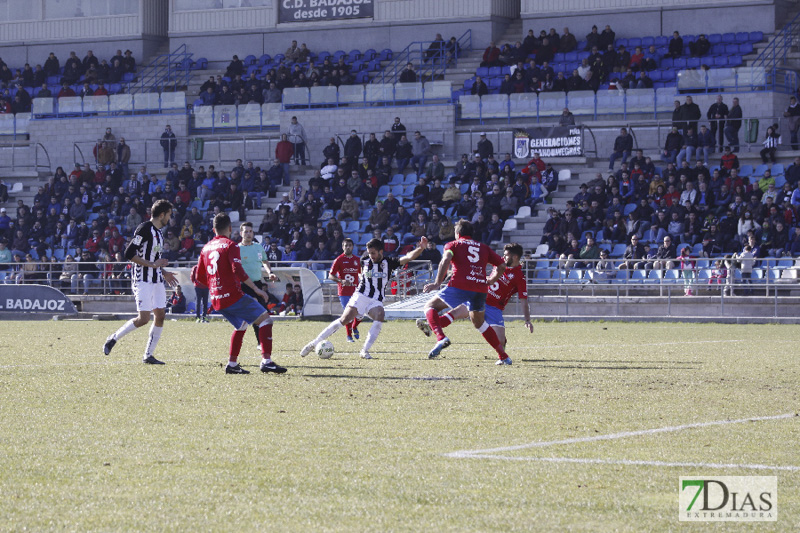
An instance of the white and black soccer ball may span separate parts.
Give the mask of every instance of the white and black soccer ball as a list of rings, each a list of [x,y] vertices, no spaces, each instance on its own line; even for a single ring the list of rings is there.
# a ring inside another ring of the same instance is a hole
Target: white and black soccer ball
[[[334,347],[332,343],[327,340],[323,340],[316,345],[315,350],[318,356],[322,359],[330,359],[334,354]]]

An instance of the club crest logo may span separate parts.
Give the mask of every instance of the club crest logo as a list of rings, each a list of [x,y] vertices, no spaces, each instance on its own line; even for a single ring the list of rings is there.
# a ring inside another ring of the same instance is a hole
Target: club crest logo
[[[527,158],[529,155],[529,137],[528,133],[523,130],[518,130],[514,132],[514,154],[516,158]]]

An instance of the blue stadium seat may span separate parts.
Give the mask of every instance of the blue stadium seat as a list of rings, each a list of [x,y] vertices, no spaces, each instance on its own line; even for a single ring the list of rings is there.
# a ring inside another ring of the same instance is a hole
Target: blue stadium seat
[[[759,31],[753,31],[755,32],[750,32],[748,38],[750,42],[757,43],[762,41],[764,37],[764,36],[763,32]]]
[[[718,56],[713,58],[713,66],[723,68],[727,66],[728,62],[728,57],[726,56]]]
[[[374,59],[374,58],[378,56],[378,53],[373,49],[367,49],[363,54],[364,59],[368,61],[370,61]]]
[[[784,174],[785,170],[784,165],[780,163],[777,163],[772,165],[771,170],[773,177]]]
[[[263,66],[266,65],[271,62],[272,57],[268,54],[264,54],[259,58],[258,63]]]
[[[626,249],[626,245],[622,243],[621,243],[614,245],[610,255],[611,257],[616,258],[622,257]]]
[[[664,274],[663,278],[665,282],[677,282],[681,280],[680,271],[681,270],[675,269],[664,270]]]
[[[395,174],[389,183],[389,185],[402,185],[404,181],[405,177],[403,174]]]
[[[760,164],[754,169],[751,175],[755,177],[761,177],[763,176],[765,171],[769,169],[768,165],[764,164]]]
[[[726,44],[722,43],[717,43],[712,45],[711,50],[711,54],[716,56],[725,54],[725,48]]]
[[[348,56],[350,60],[351,61],[355,61],[360,59],[364,56],[363,55],[360,50],[356,49],[354,49],[349,52]]]
[[[664,69],[668,69],[673,67],[674,63],[674,59],[672,58],[665,58],[661,60],[660,68]]]
[[[385,49],[383,50],[382,50],[379,57],[380,57],[381,61],[390,61],[393,57],[393,53],[391,49]]]
[[[396,197],[402,197],[404,192],[404,186],[400,184],[399,184],[391,186],[390,192]]]
[[[747,32],[737,32],[735,35],[735,41],[733,42],[740,43],[744,43],[749,41],[749,33]]]
[[[723,33],[721,36],[721,42],[725,44],[732,44],[736,42],[736,34],[732,32],[727,32],[729,33]]]
[[[673,66],[676,70],[680,70],[688,68],[687,67],[687,62],[686,58],[682,57],[678,57],[680,58],[674,58],[673,61]]]
[[[551,279],[551,271],[547,269],[543,268],[536,271],[536,276],[530,281],[533,283],[548,283]]]
[[[742,55],[747,55],[754,52],[754,48],[752,43],[743,43],[738,45],[738,53]]]
[[[641,45],[646,48],[652,45],[656,45],[655,40],[656,38],[653,36],[642,37],[642,41]]]
[[[718,34],[714,33],[716,34],[709,34],[707,37],[709,42],[713,45],[718,44],[722,42],[722,34]]]
[[[405,178],[405,183],[408,184],[412,184],[416,185],[417,181],[418,181],[418,177],[416,173],[410,172],[412,173],[407,174]]]
[[[690,57],[692,58],[687,58],[686,63],[687,68],[690,69],[699,69],[701,64],[701,61],[699,57]]]
[[[377,194],[378,197],[384,197],[390,192],[390,188],[388,185],[384,185],[379,187]]]
[[[782,188],[785,183],[786,183],[786,179],[784,175],[776,175],[778,176],[774,176],[774,177],[776,188]]]
[[[739,172],[739,176],[744,177],[748,177],[752,175],[754,170],[752,165],[748,164],[747,164],[740,166]]]
[[[728,59],[728,66],[731,67],[737,67],[742,65],[743,63],[743,59],[741,56],[735,55],[734,56],[730,56]]]
[[[626,48],[634,49],[635,47],[643,45],[642,44],[642,39],[640,38],[629,38],[628,40],[628,44]]]
[[[725,47],[725,53],[730,55],[737,54],[739,50],[739,45],[735,44],[727,44]]]
[[[658,47],[663,47],[668,46],[669,41],[669,37],[665,36],[656,36],[655,41],[655,45]]]

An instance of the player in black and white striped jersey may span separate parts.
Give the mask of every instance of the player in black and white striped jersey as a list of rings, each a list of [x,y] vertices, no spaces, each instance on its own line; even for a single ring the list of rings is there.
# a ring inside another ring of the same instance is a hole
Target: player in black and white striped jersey
[[[165,364],[154,357],[154,353],[162,332],[167,301],[165,283],[173,286],[178,283],[174,274],[163,269],[168,266],[168,260],[161,257],[164,242],[162,230],[169,223],[173,208],[172,204],[166,200],[157,200],[151,208],[151,219],[139,225],[125,251],[125,257],[133,263],[132,287],[137,307],[138,317],[128,321],[106,340],[103,352],[108,355],[118,340],[129,333],[149,323],[151,311],[154,316],[154,322],[150,329],[148,340],[143,357],[143,362],[147,364]]]
[[[377,339],[385,320],[383,303],[386,288],[389,286],[391,277],[394,271],[419,257],[427,245],[427,238],[423,236],[416,249],[399,258],[392,258],[383,256],[383,241],[375,238],[367,242],[367,252],[361,259],[360,281],[357,289],[348,302],[340,318],[330,324],[312,341],[301,350],[300,355],[304,357],[310,353],[318,343],[326,339],[346,324],[358,316],[368,315],[373,319],[373,323],[369,331],[360,355],[363,359],[372,359],[369,351]]]

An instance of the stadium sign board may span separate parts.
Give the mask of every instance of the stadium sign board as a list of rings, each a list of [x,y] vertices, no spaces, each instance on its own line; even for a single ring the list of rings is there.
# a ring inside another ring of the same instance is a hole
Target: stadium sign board
[[[518,159],[530,159],[534,153],[539,153],[541,158],[574,157],[583,155],[583,141],[582,126],[547,126],[543,127],[531,127],[523,129],[514,129],[513,136],[514,155]]]
[[[52,315],[77,314],[77,310],[71,300],[58,290],[44,285],[0,285],[0,316],[10,314],[45,314]]]
[[[372,18],[374,14],[374,0],[280,0],[279,7],[279,23],[306,22],[312,22],[360,18]]]

